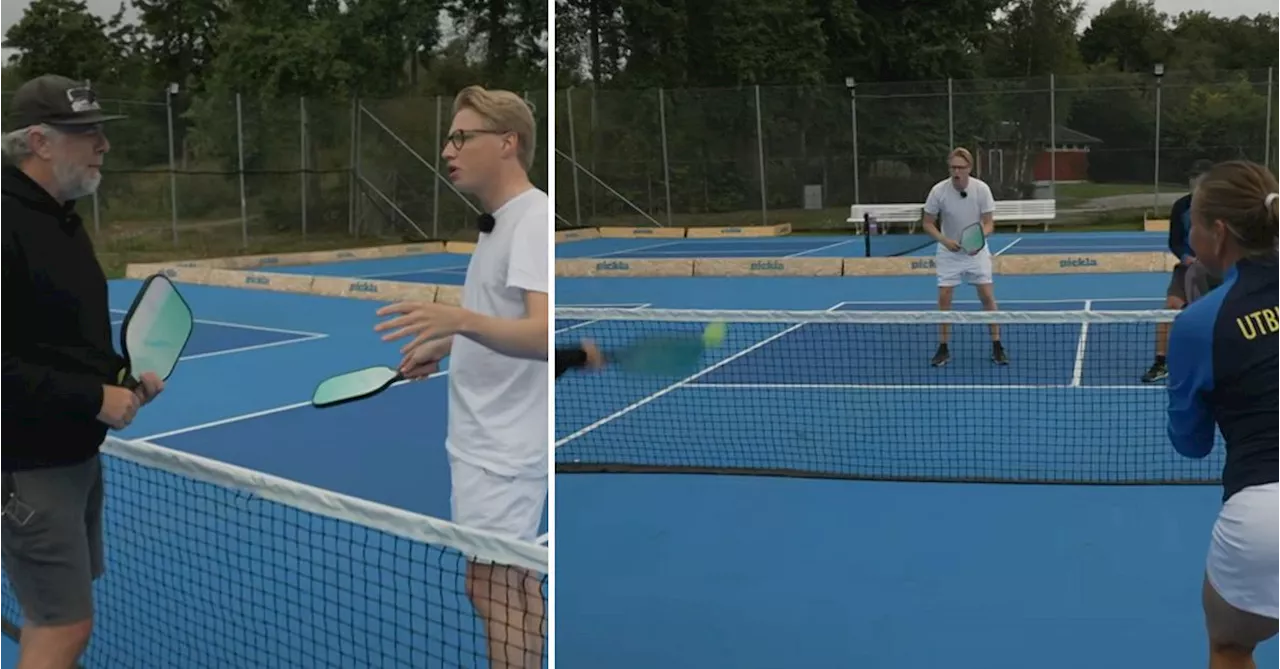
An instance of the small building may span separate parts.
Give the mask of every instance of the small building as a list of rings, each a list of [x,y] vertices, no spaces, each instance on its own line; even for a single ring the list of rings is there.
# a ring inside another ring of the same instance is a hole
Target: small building
[[[1048,129],[1030,132],[1019,138],[1016,122],[1006,121],[999,124],[991,137],[979,137],[975,152],[975,175],[991,184],[1012,184],[1022,182],[1046,183],[1055,180],[1059,183],[1088,181],[1089,154],[1091,147],[1102,143],[1101,139],[1058,124],[1051,139]],[[1020,152],[1028,147],[1035,153],[1027,166],[1030,176],[1020,176]]]

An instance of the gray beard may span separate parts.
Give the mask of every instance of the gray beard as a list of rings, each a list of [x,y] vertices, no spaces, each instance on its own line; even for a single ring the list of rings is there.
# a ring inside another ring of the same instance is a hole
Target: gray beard
[[[94,193],[97,189],[101,180],[101,174],[90,176],[87,169],[54,164],[53,174],[62,197],[68,201],[76,200]]]

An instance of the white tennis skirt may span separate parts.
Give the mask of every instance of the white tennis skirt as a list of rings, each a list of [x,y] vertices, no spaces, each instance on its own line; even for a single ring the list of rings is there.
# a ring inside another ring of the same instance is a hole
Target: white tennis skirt
[[[1213,529],[1207,561],[1207,576],[1212,586],[1225,601],[1237,609],[1263,616],[1277,619],[1280,579],[1280,484],[1272,483],[1243,489],[1232,496],[1223,506]]]

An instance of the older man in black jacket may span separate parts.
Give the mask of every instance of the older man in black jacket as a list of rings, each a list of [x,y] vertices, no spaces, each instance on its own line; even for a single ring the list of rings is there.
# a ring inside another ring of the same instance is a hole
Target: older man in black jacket
[[[27,82],[16,92],[12,105],[15,128],[3,136],[3,300],[7,326],[3,339],[3,512],[2,563],[24,614],[19,667],[74,667],[92,631],[92,583],[103,571],[101,522],[103,483],[98,451],[109,428],[123,429],[164,386],[153,374],[144,375],[136,392],[114,384],[125,363],[112,346],[107,282],[81,218],[75,211],[75,201],[94,192],[101,178],[100,169],[109,146],[102,123],[122,117],[103,114],[89,85],[58,76],[46,75]]]

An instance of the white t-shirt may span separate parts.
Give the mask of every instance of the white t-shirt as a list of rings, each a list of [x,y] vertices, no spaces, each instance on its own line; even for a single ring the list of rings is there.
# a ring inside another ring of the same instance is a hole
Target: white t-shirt
[[[548,362],[508,357],[461,335],[454,336],[449,364],[448,452],[461,460],[503,476],[546,477],[549,454],[548,430],[549,379]],[[549,203],[547,193],[533,187],[509,201],[492,214],[496,223],[492,233],[481,233],[467,270],[461,305],[471,311],[500,318],[517,319],[526,315],[525,291],[549,292]]]
[[[971,224],[981,222],[982,214],[994,212],[994,198],[988,184],[971,176],[963,197],[951,183],[951,179],[944,179],[931,188],[923,210],[928,214],[937,217],[944,237],[958,242],[962,231]],[[952,253],[941,244],[937,244],[937,254]]]

